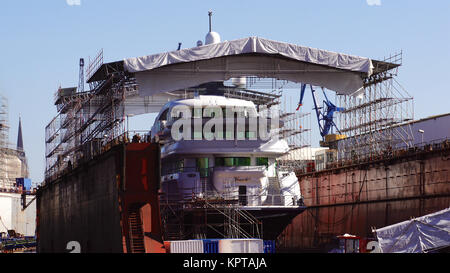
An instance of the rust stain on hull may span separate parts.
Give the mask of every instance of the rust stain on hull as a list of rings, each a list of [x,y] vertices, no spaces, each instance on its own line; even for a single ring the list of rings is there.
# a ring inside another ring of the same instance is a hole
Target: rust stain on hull
[[[301,252],[306,251],[326,251],[335,245],[335,236],[347,233],[364,237],[373,237],[372,227],[379,228],[450,207],[450,153],[449,149],[439,151],[415,154],[395,159],[367,163],[307,174],[298,175],[301,190],[307,210],[295,218],[278,238],[278,246],[281,251]]]

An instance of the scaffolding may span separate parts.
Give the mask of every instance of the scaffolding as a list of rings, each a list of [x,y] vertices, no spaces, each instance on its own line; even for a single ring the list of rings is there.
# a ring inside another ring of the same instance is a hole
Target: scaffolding
[[[344,95],[335,93],[335,105],[346,110],[337,113],[336,120],[338,127],[338,133],[345,138],[340,140],[338,135],[331,143],[330,148],[338,151],[337,160],[348,160],[363,159],[386,154],[394,148],[400,146],[410,147],[413,142],[413,134],[409,126],[398,126],[414,119],[413,97],[405,90],[397,80],[398,69],[402,63],[402,52],[391,55],[382,61],[372,60],[374,66],[372,75],[364,78],[364,87],[358,94]],[[295,154],[295,150],[299,149],[306,153],[302,158],[313,158],[311,147],[311,112],[303,113],[292,108],[292,99],[288,99],[288,106],[284,94],[287,90],[300,90],[300,84],[288,81],[271,78],[247,77],[247,87],[273,94],[278,97],[266,105],[269,109],[278,107],[278,111],[282,126],[279,133],[282,138],[287,140],[291,149],[291,154]],[[285,157],[280,162],[280,167],[290,169],[304,168],[304,160],[298,162],[291,155],[289,159]],[[285,100],[283,107],[280,107],[283,99]]]
[[[91,90],[84,91],[84,85],[80,83],[78,88],[59,88],[55,95],[55,103],[59,114],[46,126],[46,177],[55,175],[68,166],[76,165],[81,159],[90,157],[85,148],[93,143],[101,147],[118,139],[126,140],[126,121],[129,114],[140,114],[157,111],[167,102],[175,99],[190,98],[198,94],[201,88],[192,87],[156,95],[144,97],[139,97],[139,88],[134,73],[125,71],[123,60],[104,64],[103,49],[90,61],[86,69],[87,82]],[[364,89],[360,96],[336,94],[336,105],[346,110],[337,114],[336,120],[341,134],[347,136],[345,140],[338,141],[339,159],[348,159],[372,153],[377,154],[382,153],[399,142],[410,143],[412,134],[398,125],[413,119],[412,98],[400,85],[395,78],[402,59],[402,52],[380,61],[372,60],[374,68],[371,76],[361,75],[364,81]],[[253,101],[258,108],[263,115],[280,118],[282,125],[278,132],[279,136],[287,141],[292,151],[303,150],[307,153],[311,153],[311,113],[299,111],[285,105],[281,108],[286,91],[293,91],[299,94],[301,84],[274,78],[270,70],[266,76],[245,76],[245,86],[224,87],[223,94],[227,97]],[[80,80],[84,75],[84,62],[80,62]],[[308,159],[312,158],[311,154],[305,155]],[[288,99],[290,105],[294,100]]]
[[[263,232],[262,222],[248,212],[239,208],[239,200],[236,195],[234,197],[219,195],[217,193],[207,192],[201,196],[189,195],[164,194],[160,195],[160,203],[161,217],[164,234],[164,240],[174,240],[214,238],[262,238]]]
[[[86,72],[90,90],[82,92],[80,88],[75,87],[67,88],[58,88],[55,94],[55,104],[59,113],[46,127],[46,177],[51,177],[60,174],[66,167],[75,165],[82,159],[87,159],[87,153],[83,150],[83,146],[90,146],[93,142],[98,143],[102,146],[118,139],[126,140],[126,120],[130,111],[136,111],[140,113],[150,112],[150,109],[160,108],[170,100],[191,98],[202,92],[204,88],[193,87],[175,91],[161,95],[139,97],[139,87],[133,74],[124,71],[122,62],[116,62],[103,64],[103,51],[100,51],[99,55],[90,62]],[[242,99],[254,102],[258,108],[267,108],[276,115],[282,115],[279,106],[283,91],[282,87],[288,82],[274,79],[267,79],[252,77],[247,77],[247,88],[224,86],[220,90],[225,97]],[[265,85],[270,80],[269,92],[260,85],[257,90],[250,90],[251,82]],[[291,139],[291,144],[300,139],[297,131],[288,136],[283,136]],[[298,119],[298,115],[293,115]],[[294,120],[289,122],[294,124]]]
[[[298,94],[302,84],[296,83],[285,80],[281,80],[273,78],[263,78],[251,76],[246,79],[246,87],[255,89],[259,92],[265,92],[275,97],[263,105],[269,110],[261,113],[264,116],[278,116],[280,123],[280,127],[277,133],[279,138],[287,141],[290,150],[288,154],[283,156],[278,159],[279,169],[282,171],[289,171],[306,168],[306,162],[312,158],[311,141],[312,130],[311,127],[311,112],[306,111],[302,108],[298,109],[296,104],[293,103],[293,98],[287,93]]]
[[[126,123],[128,116],[152,112],[156,109],[160,109],[171,97],[176,98],[178,96],[155,96],[139,97],[138,86],[133,74],[123,70],[123,62],[103,63],[103,49],[93,59],[89,58],[89,62],[86,68],[86,79],[90,90],[84,91],[84,61],[80,60],[80,74],[78,87],[63,88],[59,87],[55,93],[54,102],[58,112],[57,116],[49,122],[45,129],[46,139],[46,167],[45,178],[51,180],[61,174],[69,167],[73,167],[82,162],[89,160],[95,154],[115,141],[128,142]]]
[[[9,125],[8,102],[7,98],[1,95],[0,96],[0,191],[13,192],[18,192],[19,188],[16,182],[16,178],[25,178],[29,176],[27,162],[24,150],[20,147],[16,147],[10,144],[9,139]]]
[[[404,88],[400,85],[396,79],[398,68],[401,64],[402,58],[402,53],[397,53],[381,62],[375,64],[380,67],[375,67],[373,75],[366,79],[363,92],[357,96],[341,95],[337,94],[336,99],[338,105],[346,110],[338,112],[337,123],[341,134],[345,135],[345,139],[337,141],[338,160],[359,160],[368,157],[374,157],[386,154],[399,144],[408,146],[412,145],[413,137],[411,130],[405,129],[411,127],[398,126],[414,119],[413,104],[413,99]],[[392,66],[389,67],[382,67],[388,63]]]
[[[6,185],[9,184],[7,172],[7,152],[9,139],[8,108],[8,103],[6,98],[0,94],[0,188],[6,188]]]
[[[279,167],[281,171],[289,171],[303,169],[306,167],[308,161],[312,159],[311,140],[311,113],[307,112],[289,112],[280,114],[283,125],[280,136],[287,141],[290,150],[288,154],[278,159]]]
[[[63,88],[59,87],[55,94],[55,105],[58,111],[58,115],[46,126],[46,178],[52,177],[61,173],[66,167],[75,165],[82,159],[87,159],[82,146],[97,140],[107,142],[123,134],[124,130],[123,124],[125,119],[123,108],[123,103],[127,88],[130,84],[124,79],[117,80],[112,76],[103,81],[97,81],[90,84],[91,90],[84,92],[84,61],[80,60],[80,78],[79,87]],[[89,63],[86,73],[88,77],[92,77],[92,75],[103,63],[103,50],[101,50],[97,56]]]
[[[46,180],[51,181],[66,170],[90,159],[114,141],[128,142],[126,121],[131,109],[139,109],[143,113],[161,106],[173,99],[193,97],[203,91],[198,87],[186,88],[148,97],[140,97],[135,74],[125,71],[123,61],[103,64],[103,49],[87,66],[86,75],[90,90],[84,91],[84,82],[80,81],[78,87],[60,88],[56,91],[54,101],[58,111],[57,116],[46,126]],[[357,158],[372,153],[377,154],[384,153],[398,141],[411,142],[411,134],[406,131],[400,132],[395,126],[413,119],[412,99],[394,78],[401,63],[401,53],[381,61],[374,61],[374,73],[370,76],[362,76],[365,82],[364,89],[360,97],[336,94],[336,105],[345,108],[337,117],[340,133],[347,135],[345,139],[338,142],[339,159]],[[160,201],[162,222],[165,228],[165,239],[206,238],[212,232],[218,236],[236,238],[254,237],[259,238],[262,234],[262,223],[246,211],[240,209],[239,198],[231,198],[207,194],[199,198],[185,197],[173,200],[162,195]],[[291,152],[284,159],[279,161],[280,170],[293,171],[304,168],[311,158],[311,113],[292,106],[293,100],[284,96],[288,90],[300,94],[301,84],[273,78],[273,73],[268,72],[267,77],[246,76],[245,86],[223,87],[223,93],[225,97],[242,99],[254,102],[262,117],[267,116],[279,118],[282,124],[277,130],[278,137],[286,140]],[[84,62],[80,62],[80,79],[84,78]],[[272,199],[273,204],[281,202],[281,195]],[[268,181],[273,182],[279,186],[279,181]]]

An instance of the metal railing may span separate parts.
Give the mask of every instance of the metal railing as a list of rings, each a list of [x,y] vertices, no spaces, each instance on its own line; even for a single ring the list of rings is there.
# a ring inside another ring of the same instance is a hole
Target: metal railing
[[[409,155],[419,154],[423,153],[427,153],[435,151],[450,149],[450,138],[441,138],[425,142],[417,143],[413,145],[408,145],[404,143],[391,147],[387,149],[382,153],[368,152],[356,155],[352,159],[343,158],[331,162],[327,162],[324,168],[319,170],[324,170],[331,169],[353,165],[362,164],[376,161],[385,160],[389,160]],[[296,170],[297,173],[303,173],[314,172],[318,169],[316,167],[309,171],[306,171],[304,167]]]
[[[185,167],[163,168],[162,171],[162,175],[170,175],[178,173],[182,173],[197,172],[201,174],[205,174],[205,173],[209,174],[215,171],[258,171],[262,172],[267,170],[267,166],[262,165],[260,166],[218,166],[205,168],[191,167]]]
[[[164,192],[160,194],[160,202],[167,204],[177,202],[183,203],[186,207],[190,207],[207,202],[218,206],[231,207],[275,206],[302,206],[302,197],[299,198],[297,195],[287,194],[267,194],[263,193],[259,194],[249,194],[243,195],[238,193],[238,191],[220,193],[216,191],[197,192],[192,188],[191,190],[187,189],[179,193],[166,193]]]
[[[149,132],[144,130],[129,130],[131,131],[126,131],[120,135],[110,140],[105,138],[100,140],[91,140],[78,147],[84,153],[77,158],[72,158],[68,159],[66,158],[58,159],[54,160],[53,164],[46,169],[45,174],[45,180],[54,180],[61,175],[85,162],[86,162],[92,159],[96,156],[110,150],[113,146],[126,143],[141,143],[150,142],[149,136]]]

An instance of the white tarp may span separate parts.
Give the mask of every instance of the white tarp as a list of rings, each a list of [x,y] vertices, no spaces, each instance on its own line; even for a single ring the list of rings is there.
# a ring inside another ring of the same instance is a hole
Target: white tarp
[[[450,246],[450,208],[438,212],[413,219],[379,229],[376,230],[376,233],[380,247],[384,253],[419,253],[426,252],[433,249]]]
[[[127,71],[136,73],[136,78],[140,87],[140,95],[145,96],[194,86],[206,82],[227,80],[233,77],[248,76],[271,77],[322,86],[342,94],[353,94],[362,88],[363,84],[361,73],[371,75],[373,67],[371,59],[338,53],[255,37],[240,39],[175,51],[128,59],[124,59],[124,66]],[[248,55],[251,53],[260,53],[257,55]]]
[[[284,176],[280,179],[280,184],[281,192],[284,197],[285,205],[294,205],[298,204],[296,202],[301,199],[301,193],[299,184],[298,179],[294,172],[290,172],[288,175]]]

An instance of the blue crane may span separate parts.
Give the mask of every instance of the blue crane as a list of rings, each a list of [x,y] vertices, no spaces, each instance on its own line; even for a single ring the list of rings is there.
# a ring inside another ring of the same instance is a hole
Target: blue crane
[[[323,137],[329,134],[331,129],[334,127],[338,133],[340,132],[336,124],[334,123],[333,118],[334,112],[340,112],[345,110],[344,108],[338,107],[331,102],[328,98],[323,88],[322,89],[325,99],[323,102],[324,107],[319,107],[318,105],[315,91],[312,85],[310,85],[311,92],[313,99],[314,105],[314,109],[316,113],[318,123],[321,136]],[[300,100],[298,105],[297,110],[302,106],[303,102],[304,95],[306,90],[306,84],[302,84],[301,87]],[[323,112],[320,110],[323,109]]]

